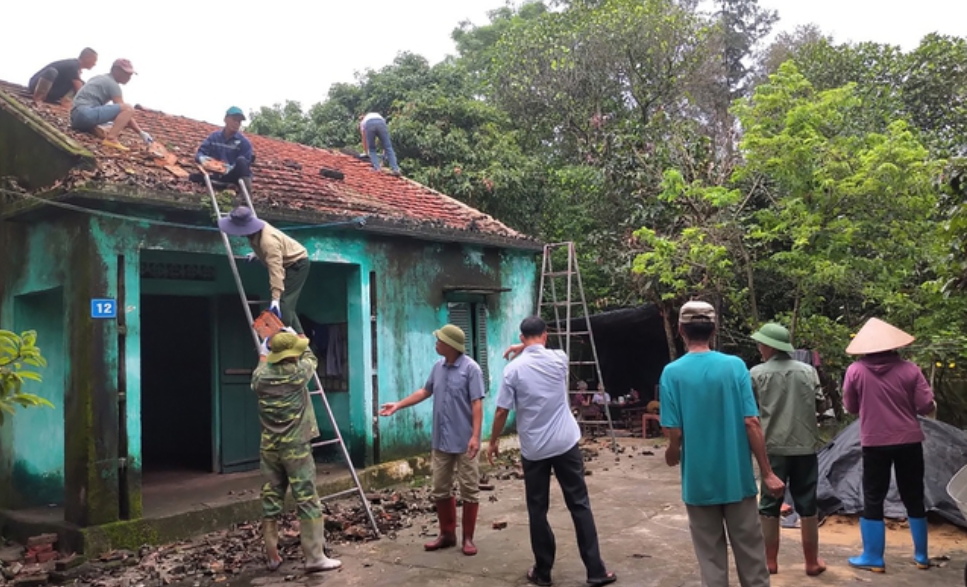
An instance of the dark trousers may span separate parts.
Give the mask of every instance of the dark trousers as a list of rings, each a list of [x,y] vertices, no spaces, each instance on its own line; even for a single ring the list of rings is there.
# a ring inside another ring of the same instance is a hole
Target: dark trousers
[[[234,165],[228,173],[217,177],[217,181],[235,185],[240,178],[252,176],[250,164],[244,157],[238,157],[234,163]]]
[[[533,461],[522,459],[532,549],[535,556],[535,573],[540,578],[549,579],[556,555],[555,537],[547,519],[550,495],[550,476],[552,470],[560,486],[574,525],[581,558],[586,568],[589,579],[605,578],[606,569],[600,553],[596,528],[590,505],[584,474],[583,456],[577,444],[572,449],[558,456],[543,460]]]
[[[379,158],[377,154],[376,143],[376,139],[378,138],[383,148],[391,168],[394,171],[399,171],[396,157],[386,122],[381,119],[370,119],[365,126],[365,132],[366,142],[371,163],[374,169],[379,170],[380,166]]]
[[[300,295],[309,273],[310,262],[304,258],[286,267],[283,283],[284,289],[280,300],[281,320],[286,326],[290,326],[300,334],[305,334],[297,313],[297,306]]]
[[[897,490],[910,518],[925,518],[924,491],[924,464],[922,443],[900,445],[868,447],[862,447],[863,468],[864,518],[871,520],[882,520],[884,516],[884,502],[890,486],[891,470],[895,471]]]

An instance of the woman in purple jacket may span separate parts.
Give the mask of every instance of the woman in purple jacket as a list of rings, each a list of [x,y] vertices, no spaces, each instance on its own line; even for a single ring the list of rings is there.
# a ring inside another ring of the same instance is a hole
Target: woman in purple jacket
[[[924,462],[922,444],[924,437],[917,415],[928,415],[936,409],[933,392],[916,363],[902,359],[896,350],[913,343],[914,337],[877,318],[870,318],[846,349],[847,354],[864,355],[847,369],[843,386],[844,406],[849,413],[859,414],[863,463],[864,511],[860,523],[864,554],[848,559],[851,566],[876,572],[885,572],[884,554],[885,544],[884,501],[890,486],[891,469],[895,469],[897,488],[908,515],[914,546],[916,565],[921,569],[929,569],[927,521],[924,500]]]

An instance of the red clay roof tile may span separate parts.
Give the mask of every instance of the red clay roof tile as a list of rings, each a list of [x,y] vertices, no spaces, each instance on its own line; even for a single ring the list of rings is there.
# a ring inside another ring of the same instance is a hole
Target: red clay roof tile
[[[499,241],[526,241],[530,249],[536,241],[493,218],[457,200],[409,180],[374,171],[368,163],[346,154],[246,133],[255,151],[253,198],[256,206],[263,209],[268,207],[289,212],[303,210],[338,217],[353,218],[364,216],[407,227],[416,233],[426,230],[436,232],[473,233],[479,237],[493,237]],[[205,195],[205,188],[147,161],[133,133],[125,132],[120,140],[132,150],[125,154],[102,146],[98,137],[69,129],[69,112],[63,107],[48,105],[39,108],[34,105],[26,88],[0,80],[0,90],[34,111],[44,120],[95,154],[98,168],[91,179],[114,183],[134,171],[139,183],[162,194],[171,193],[172,201],[187,194]],[[193,159],[198,146],[208,135],[220,127],[199,121],[139,107],[136,119],[141,127],[179,158],[178,165],[190,172],[195,172]],[[344,173],[342,180],[321,177],[319,173],[323,167]]]

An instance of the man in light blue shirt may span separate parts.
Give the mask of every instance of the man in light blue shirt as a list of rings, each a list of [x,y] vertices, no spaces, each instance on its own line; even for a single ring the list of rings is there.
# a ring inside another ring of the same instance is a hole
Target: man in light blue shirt
[[[608,572],[600,555],[597,533],[584,478],[583,456],[578,444],[581,436],[579,426],[570,412],[567,389],[569,360],[563,351],[546,349],[547,329],[543,320],[536,316],[525,319],[520,326],[522,343],[511,347],[505,355],[520,354],[519,358],[505,368],[498,398],[488,453],[490,464],[499,451],[499,439],[510,411],[515,409],[520,443],[532,549],[535,556],[535,566],[528,571],[527,580],[538,585],[551,585],[551,572],[556,552],[554,535],[547,520],[551,470],[558,481],[575,527],[580,554],[587,571],[587,583],[597,586],[612,583],[618,578],[613,572]]]
[[[465,333],[456,325],[448,324],[433,333],[436,338],[436,352],[444,358],[435,363],[424,386],[401,401],[384,404],[380,411],[380,416],[390,416],[400,409],[411,406],[433,396],[432,459],[433,488],[430,496],[435,501],[440,527],[438,539],[424,545],[426,550],[433,551],[456,546],[456,501],[451,492],[455,476],[463,502],[463,539],[462,552],[470,557],[478,552],[473,540],[479,507],[479,453],[483,411],[482,402],[485,392],[482,369],[472,358],[465,355]]]
[[[775,497],[784,495],[784,485],[770,467],[749,372],[741,359],[711,350],[709,343],[716,329],[714,308],[706,302],[690,301],[682,306],[679,315],[679,332],[687,346],[687,354],[666,366],[660,380],[661,422],[669,441],[665,456],[668,466],[681,464],[682,494],[686,507],[694,550],[699,563],[704,587],[728,587],[728,557],[726,530],[734,555],[737,572],[743,587],[768,587],[770,583],[763,538],[758,518],[757,489],[751,461],[754,454],[763,477],[763,484]]]

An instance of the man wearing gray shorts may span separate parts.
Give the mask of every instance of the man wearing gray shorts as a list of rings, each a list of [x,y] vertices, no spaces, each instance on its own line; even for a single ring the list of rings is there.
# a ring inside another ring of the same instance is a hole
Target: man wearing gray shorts
[[[111,73],[94,77],[83,86],[75,97],[70,117],[72,129],[91,133],[96,127],[109,122],[114,123],[103,140],[103,145],[123,151],[129,151],[118,140],[122,131],[129,126],[140,135],[145,144],[154,141],[147,132],[143,131],[134,119],[134,107],[124,102],[120,85],[128,83],[135,73],[130,61],[126,59],[118,59],[112,64]]]

